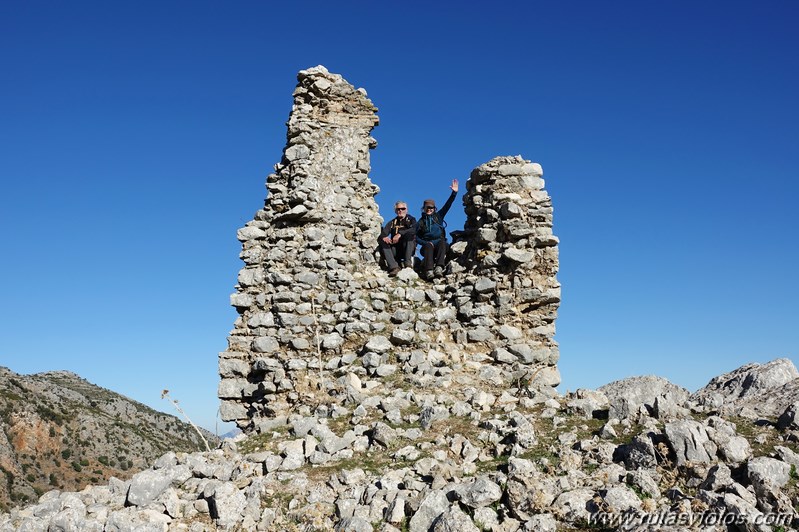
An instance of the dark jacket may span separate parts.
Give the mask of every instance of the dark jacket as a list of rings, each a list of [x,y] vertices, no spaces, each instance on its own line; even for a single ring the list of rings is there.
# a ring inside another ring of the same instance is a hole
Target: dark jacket
[[[446,223],[444,219],[450,208],[458,192],[453,191],[441,209],[436,211],[432,214],[423,213],[416,227],[416,236],[418,244],[423,244],[427,242],[435,243],[442,238],[446,238]]]
[[[381,239],[387,236],[393,237],[397,234],[401,235],[405,238],[413,238],[415,235],[417,222],[415,218],[408,213],[404,218],[400,219],[398,216],[391,220],[382,228],[380,236]]]

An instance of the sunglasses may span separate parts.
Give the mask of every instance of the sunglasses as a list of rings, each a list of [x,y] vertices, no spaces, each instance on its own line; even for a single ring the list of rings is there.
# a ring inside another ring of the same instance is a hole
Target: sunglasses
[[[425,207],[425,210],[435,210],[435,207],[427,206],[429,207]]]
[[[398,208],[394,209],[398,212],[401,211],[405,211],[408,209],[404,207],[402,208]]]

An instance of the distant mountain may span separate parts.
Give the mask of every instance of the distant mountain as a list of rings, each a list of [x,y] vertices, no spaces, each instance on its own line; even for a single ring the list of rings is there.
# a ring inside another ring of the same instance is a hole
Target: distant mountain
[[[240,434],[242,434],[242,430],[237,427],[219,436],[220,439],[226,439],[233,438],[239,435]]]
[[[143,469],[168,450],[190,452],[204,449],[204,444],[192,426],[173,416],[158,412],[142,404],[91,383],[73,373],[58,371],[27,375],[18,374],[0,366],[0,474],[0,509],[4,510],[37,500],[42,493],[53,489],[78,490],[112,476],[124,479]],[[219,442],[215,435],[202,431],[212,448]]]

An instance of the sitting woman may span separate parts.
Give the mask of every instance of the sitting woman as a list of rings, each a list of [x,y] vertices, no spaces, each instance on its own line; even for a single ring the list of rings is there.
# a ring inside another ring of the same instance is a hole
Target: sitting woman
[[[422,278],[429,280],[435,277],[443,276],[446,256],[448,248],[446,234],[446,223],[444,219],[457,194],[458,188],[458,180],[453,180],[450,188],[452,192],[442,208],[437,210],[434,199],[425,200],[422,207],[422,214],[416,226],[416,241],[421,246],[420,250],[423,258]]]

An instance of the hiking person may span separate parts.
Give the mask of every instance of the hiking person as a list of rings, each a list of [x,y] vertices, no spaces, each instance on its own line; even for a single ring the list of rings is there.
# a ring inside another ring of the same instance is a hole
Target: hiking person
[[[416,244],[415,243],[416,219],[408,213],[407,204],[402,201],[397,201],[394,206],[396,217],[390,221],[384,226],[378,239],[381,252],[386,262],[390,276],[395,276],[400,270],[400,262],[404,268],[412,268]]]
[[[417,224],[416,231],[416,241],[421,247],[420,251],[423,257],[423,263],[422,278],[429,280],[443,275],[447,250],[446,225],[444,219],[458,192],[458,180],[454,178],[450,187],[452,191],[449,197],[441,209],[437,210],[434,199],[425,199],[422,208],[422,214]]]

